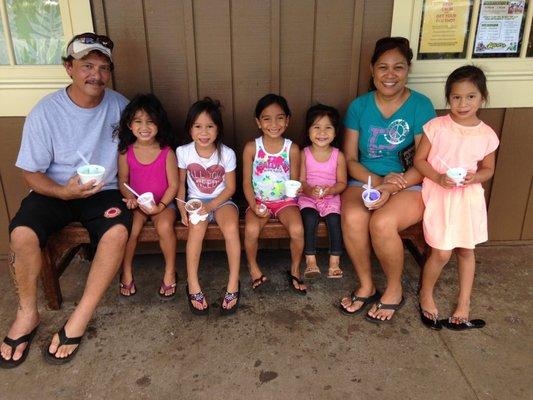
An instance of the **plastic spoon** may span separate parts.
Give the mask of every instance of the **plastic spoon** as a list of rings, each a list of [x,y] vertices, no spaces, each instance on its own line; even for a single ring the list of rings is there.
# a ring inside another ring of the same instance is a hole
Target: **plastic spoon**
[[[187,202],[176,197],[175,199],[180,202],[184,204],[188,203]]]
[[[125,183],[123,183],[126,188],[133,194],[134,194],[137,198],[141,196],[137,193],[137,192],[124,182]]]
[[[368,179],[367,186],[367,190],[368,190],[372,189],[371,184],[371,177],[369,174]]]
[[[86,165],[90,165],[90,163],[83,155],[78,149],[77,152],[76,150],[78,156],[83,160],[83,163],[84,161]]]

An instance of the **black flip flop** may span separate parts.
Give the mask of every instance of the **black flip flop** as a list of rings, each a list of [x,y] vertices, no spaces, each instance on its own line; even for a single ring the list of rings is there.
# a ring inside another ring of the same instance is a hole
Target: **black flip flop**
[[[427,311],[423,310],[421,306],[419,304],[419,309],[420,317],[421,321],[427,328],[435,330],[440,330],[443,328],[443,324],[441,320],[438,319],[438,315],[435,315]],[[426,316],[426,314],[428,314],[432,316],[432,318]]]
[[[377,303],[377,307],[376,311],[381,309],[384,310],[392,310],[396,312],[392,315],[395,315],[398,310],[402,308],[405,303],[405,299],[402,295],[401,301],[397,304],[387,304],[380,302]],[[387,323],[391,321],[392,317],[390,319],[380,320],[382,319],[371,317],[368,313],[365,315],[365,319],[370,322],[379,324],[383,323]]]
[[[220,314],[221,316],[225,316],[234,314],[237,310],[239,305],[240,299],[240,282],[239,280],[238,287],[238,291],[234,292],[226,292],[222,301],[222,303],[220,309]],[[228,304],[235,299],[236,299],[236,303],[232,306],[234,307],[228,309],[223,307],[224,303]]]
[[[12,350],[11,356],[12,358],[18,345],[24,343],[28,343],[23,351],[22,356],[18,360],[8,359],[4,359],[0,354],[0,368],[7,369],[15,368],[24,362],[29,352],[30,346],[33,339],[35,335],[39,325],[37,325],[31,332],[16,339],[12,339],[7,336],[4,338],[3,342],[9,346],[10,346]]]
[[[253,280],[252,283],[252,289],[255,290],[259,289],[262,286],[268,281],[265,275],[262,274],[259,278]]]
[[[477,319],[469,320],[459,319],[460,323],[456,323],[452,322],[452,316],[447,320],[441,320],[442,325],[448,329],[452,330],[459,331],[474,329],[479,329],[485,327],[486,323],[483,319]]]
[[[188,301],[189,308],[192,313],[199,316],[207,315],[209,311],[209,305],[204,309],[199,309],[193,306],[192,301],[195,301],[203,304],[203,300],[205,299],[205,296],[202,291],[199,292],[194,294],[190,294],[188,285],[186,285],[187,303]]]
[[[59,337],[59,343],[58,348],[63,345],[77,345],[73,352],[67,356],[63,358],[59,358],[54,355],[57,353],[50,353],[49,348],[51,343],[43,349],[43,354],[45,361],[50,364],[57,365],[62,365],[67,363],[71,361],[77,353],[79,349],[83,335],[79,337],[73,337],[71,338],[67,337],[65,330],[66,323],[58,333]]]
[[[292,275],[290,271],[286,271],[287,273],[287,277],[289,285],[290,288],[299,295],[304,296],[308,293],[306,289],[298,289],[292,284],[295,280],[299,285],[303,285],[304,283],[302,280]]]
[[[352,312],[346,308],[340,303],[338,307],[342,314],[350,316],[357,315],[363,312],[365,308],[366,308],[371,304],[377,301],[381,297],[381,293],[376,290],[374,294],[370,296],[366,297],[360,297],[355,295],[356,291],[354,290],[350,296],[352,304],[357,301],[363,302],[362,306],[358,309]]]

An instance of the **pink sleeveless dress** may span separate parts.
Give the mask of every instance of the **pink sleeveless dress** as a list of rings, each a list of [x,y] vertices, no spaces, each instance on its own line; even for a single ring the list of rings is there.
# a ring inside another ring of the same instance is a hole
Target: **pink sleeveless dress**
[[[129,169],[129,185],[140,194],[147,192],[152,192],[156,203],[158,203],[168,188],[168,182],[166,172],[166,160],[170,147],[164,147],[160,152],[156,159],[151,163],[147,164],[143,164],[138,161],[134,154],[133,145],[130,145],[127,150],[126,157]]]
[[[320,162],[316,161],[309,147],[304,148],[306,175],[306,181],[309,186],[333,186],[337,181],[336,170],[337,172],[337,162],[339,151],[337,148],[333,148],[330,158],[325,162]],[[302,193],[298,199],[298,204],[300,209],[307,208],[312,208],[316,209],[321,217],[334,213],[340,214],[341,210],[341,204],[340,195],[328,195],[321,199],[317,199],[306,195]]]
[[[487,219],[487,213],[483,187],[479,183],[456,187],[449,189],[443,187],[425,177],[423,181],[422,196],[425,206],[423,221],[424,234],[426,242],[433,248],[444,250],[450,250],[457,247],[472,249],[477,244],[488,240]],[[447,169],[446,165],[453,167],[462,167],[473,172],[477,171],[479,161],[498,148],[499,141],[496,134],[489,126],[482,122],[473,127],[462,126],[454,121],[447,115],[433,119],[424,125],[424,133],[431,143],[431,148],[427,160],[438,173],[445,173]]]

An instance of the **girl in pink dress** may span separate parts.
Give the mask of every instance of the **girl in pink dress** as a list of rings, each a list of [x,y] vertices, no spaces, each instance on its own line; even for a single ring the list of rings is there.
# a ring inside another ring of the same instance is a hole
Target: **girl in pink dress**
[[[340,255],[342,254],[342,237],[340,216],[341,208],[340,194],[346,189],[347,181],[346,160],[338,148],[332,146],[336,138],[340,117],[338,111],[334,108],[319,103],[308,110],[306,116],[306,126],[305,147],[301,153],[300,180],[302,184],[302,192],[298,200],[304,226],[304,234],[305,242],[304,251],[306,262],[305,277],[313,277],[321,274],[316,259],[316,230],[321,216],[325,219],[327,224],[330,247],[328,278],[341,278],[343,273],[339,266]]]
[[[125,251],[120,282],[120,294],[126,297],[134,295],[137,289],[133,277],[133,259],[138,238],[143,226],[148,219],[152,220],[157,231],[161,248],[165,261],[165,271],[158,293],[162,299],[171,299],[176,293],[176,271],[175,267],[176,249],[176,238],[174,227],[176,212],[174,201],[178,187],[178,173],[176,156],[171,147],[174,141],[166,113],[158,99],[152,93],[135,97],[124,110],[116,133],[119,140],[118,177],[120,190],[129,209],[133,209],[133,223],[131,233]],[[137,202],[136,196],[126,189],[124,182],[138,193],[152,192],[156,204],[148,208]]]
[[[445,88],[446,99],[450,106],[450,114],[435,118],[424,125],[424,134],[415,157],[415,166],[424,177],[422,195],[425,206],[423,218],[424,233],[426,241],[431,248],[431,254],[424,267],[420,295],[420,316],[423,323],[429,328],[440,329],[444,326],[454,330],[460,330],[484,327],[485,322],[479,319],[469,320],[470,300],[475,270],[475,260],[474,251],[475,245],[487,240],[487,216],[484,192],[481,184],[493,176],[495,165],[495,151],[499,143],[495,132],[478,118],[477,111],[486,100],[488,95],[485,74],[478,68],[470,65],[461,67],[452,72],[447,80]],[[449,260],[454,249],[456,253],[459,277],[459,296],[455,310],[449,319],[440,321],[438,317],[438,310],[433,297],[433,290],[443,268]]]

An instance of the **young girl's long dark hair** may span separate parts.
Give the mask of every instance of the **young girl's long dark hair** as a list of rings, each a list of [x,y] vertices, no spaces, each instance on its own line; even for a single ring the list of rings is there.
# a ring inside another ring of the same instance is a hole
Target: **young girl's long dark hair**
[[[223,142],[223,137],[224,131],[221,110],[221,105],[218,100],[214,100],[209,97],[205,97],[205,98],[194,103],[190,108],[187,115],[185,123],[185,130],[189,135],[194,124],[201,113],[206,113],[217,127],[217,135],[214,141],[217,151],[218,160],[221,160],[221,150]]]
[[[340,126],[340,116],[339,112],[336,108],[319,103],[312,106],[307,110],[305,124],[305,128],[302,142],[304,146],[308,146],[313,145],[309,136],[309,130],[316,120],[324,117],[328,117],[333,127],[335,132],[335,136],[333,140],[330,145],[334,147],[339,148],[341,142],[340,141],[339,132],[341,131]]]
[[[151,94],[137,94],[130,102],[123,111],[118,125],[114,130],[113,136],[118,138],[119,142],[118,147],[119,152],[123,154],[127,151],[128,146],[134,143],[137,139],[129,127],[137,111],[142,110],[147,113],[156,125],[158,129],[155,139],[159,144],[161,148],[168,146],[174,149],[176,140],[175,136],[171,130],[171,126],[167,114],[162,105],[155,95]]]

